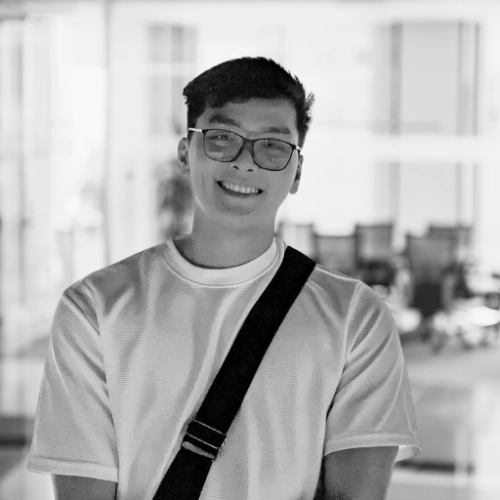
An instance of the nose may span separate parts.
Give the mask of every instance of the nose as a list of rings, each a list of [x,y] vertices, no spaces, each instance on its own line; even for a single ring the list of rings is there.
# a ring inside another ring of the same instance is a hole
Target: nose
[[[250,172],[257,170],[257,166],[254,161],[252,154],[252,144],[246,142],[237,158],[233,162],[232,167],[237,170],[242,170]]]

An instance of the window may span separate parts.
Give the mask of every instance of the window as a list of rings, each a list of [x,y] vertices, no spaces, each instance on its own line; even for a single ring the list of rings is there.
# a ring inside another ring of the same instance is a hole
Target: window
[[[196,30],[190,27],[175,25],[150,25],[148,35],[150,66],[151,66],[149,90],[150,102],[150,133],[154,136],[164,136],[168,134],[180,135],[185,131],[186,127],[185,107],[182,94],[182,89],[195,74],[196,50]]]

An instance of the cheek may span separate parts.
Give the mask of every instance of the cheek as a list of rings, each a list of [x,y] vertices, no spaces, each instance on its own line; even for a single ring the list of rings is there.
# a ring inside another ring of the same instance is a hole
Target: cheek
[[[199,163],[201,162],[196,163],[196,158],[194,158],[193,166],[191,169],[191,181],[195,196],[204,193],[213,189],[214,179],[214,169],[212,165],[208,165],[207,162]]]
[[[288,193],[292,187],[293,184],[296,178],[297,168],[295,165],[294,167],[288,171],[285,179],[283,179],[284,190]]]
[[[191,177],[192,186],[194,191],[195,197],[196,195],[201,196],[203,196],[207,189],[208,184],[208,180],[199,172],[195,172],[197,173]]]
[[[282,203],[289,193],[294,181],[295,177],[296,176],[284,175],[276,179],[276,182],[274,190],[275,195],[273,199],[274,204],[279,205]]]

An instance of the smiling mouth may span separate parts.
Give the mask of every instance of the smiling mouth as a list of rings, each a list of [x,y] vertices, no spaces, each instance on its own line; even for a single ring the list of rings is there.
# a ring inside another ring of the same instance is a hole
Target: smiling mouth
[[[242,186],[236,184],[223,181],[217,181],[217,184],[225,191],[232,194],[236,195],[245,196],[249,196],[261,194],[263,191],[259,189]]]

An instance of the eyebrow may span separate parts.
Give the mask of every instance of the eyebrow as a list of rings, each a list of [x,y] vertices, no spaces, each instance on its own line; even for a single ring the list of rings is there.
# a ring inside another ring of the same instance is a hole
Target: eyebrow
[[[242,128],[241,124],[235,120],[220,113],[215,113],[209,118],[208,123],[211,124],[217,123],[236,126]],[[289,128],[284,126],[283,127],[271,126],[264,129],[259,133],[276,133],[290,135],[292,134]]]

